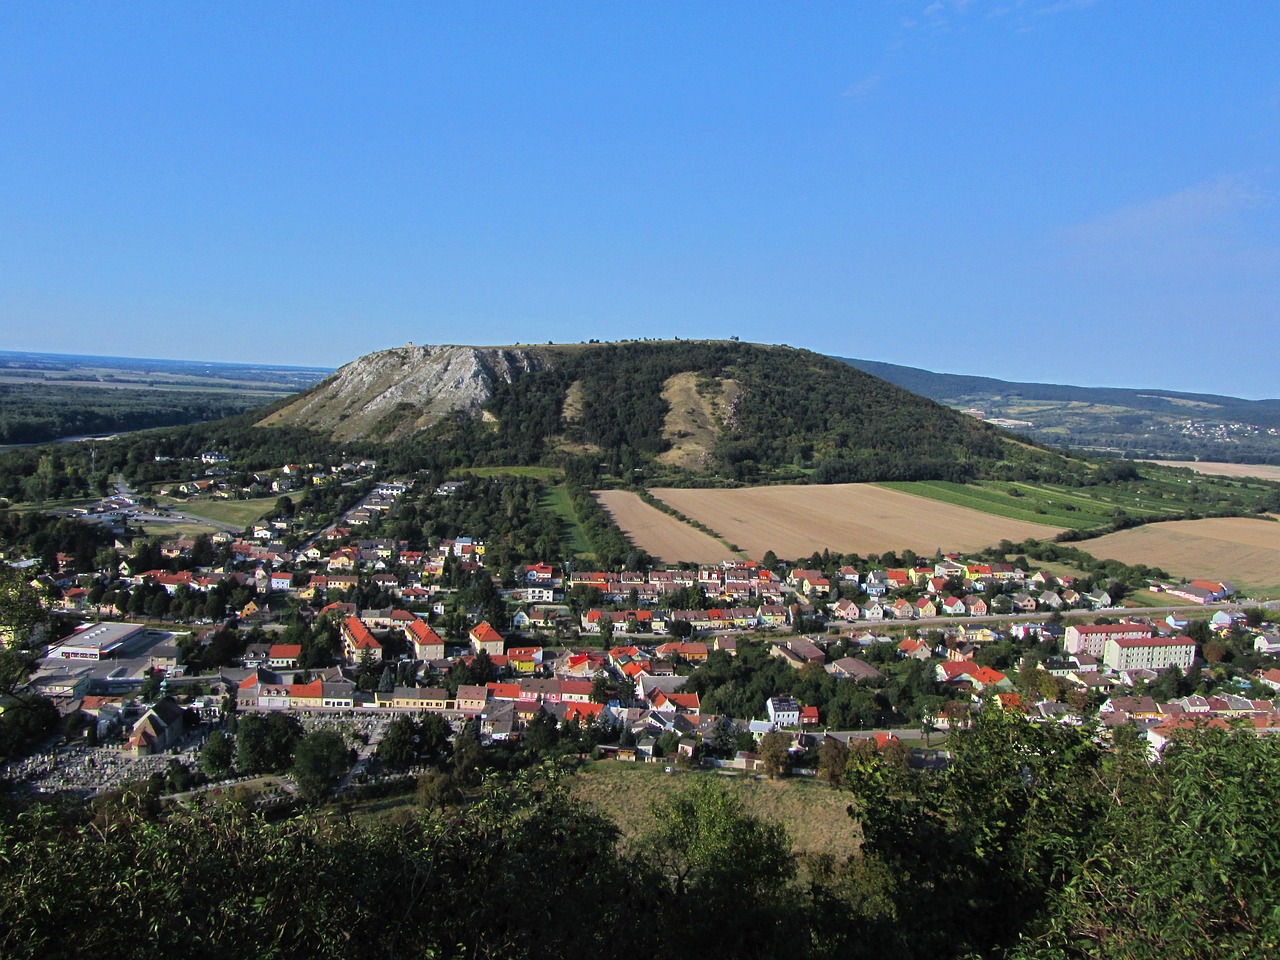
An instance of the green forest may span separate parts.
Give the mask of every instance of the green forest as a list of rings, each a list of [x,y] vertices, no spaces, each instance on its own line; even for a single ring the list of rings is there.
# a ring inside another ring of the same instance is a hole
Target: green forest
[[[262,406],[267,398],[255,393],[152,389],[146,390],[86,387],[34,384],[0,384],[0,445],[42,443],[66,437],[115,433],[151,428],[182,425],[232,416]]]

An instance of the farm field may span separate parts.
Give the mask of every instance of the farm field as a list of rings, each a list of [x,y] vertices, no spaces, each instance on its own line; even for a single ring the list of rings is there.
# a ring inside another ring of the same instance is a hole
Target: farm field
[[[991,545],[1003,540],[1050,539],[1064,527],[997,515],[872,484],[778,486],[736,489],[655,489],[650,492],[685,515],[698,520],[757,558],[772,549],[779,557],[798,558],[824,549],[865,554],[911,549],[928,556],[939,548],[945,551],[967,551]]]
[[[1168,467],[1189,469],[1198,474],[1239,478],[1255,478],[1267,480],[1280,481],[1280,465],[1227,463],[1219,462],[1206,462],[1154,460],[1149,462]]]
[[[716,563],[737,558],[725,544],[651,506],[629,491],[598,491],[593,494],[618,525],[636,545],[654,557],[669,563],[684,561],[699,563]]]
[[[1189,521],[1174,521],[1147,525],[1080,542],[1077,546],[1100,559],[1113,559],[1128,563],[1142,563],[1159,567],[1176,576],[1225,580],[1246,591],[1280,595],[1280,523],[1257,518],[1215,518]]]
[[[783,823],[797,853],[829,853],[840,859],[857,853],[858,833],[846,810],[850,796],[819,782],[796,778],[773,781],[700,772],[666,774],[661,765],[603,761],[591,764],[572,778],[569,785],[573,795],[606,814],[619,825],[626,840],[637,840],[656,826],[651,805],[690,785],[694,777],[717,776],[734,795],[741,799],[747,812],[767,821]]]

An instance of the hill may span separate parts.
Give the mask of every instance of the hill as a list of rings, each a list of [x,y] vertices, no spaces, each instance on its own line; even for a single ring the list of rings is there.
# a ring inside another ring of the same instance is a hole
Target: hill
[[[1005,459],[1032,456],[994,428],[839,361],[804,350],[727,341],[648,341],[607,344],[509,347],[407,346],[363,356],[261,421],[264,426],[304,427],[340,441],[361,438],[451,446],[462,465],[542,463],[587,454],[617,477],[634,477],[638,467],[648,478],[748,481],[785,478],[826,482],[897,479],[966,479]]]
[[[1112,452],[1131,452],[1140,457],[1213,460],[1249,463],[1280,463],[1280,399],[1250,400],[1220,395],[1137,388],[1108,388],[1004,381],[992,378],[940,373],[882,362],[840,358],[846,363],[916,393],[952,407],[979,409],[989,419],[1020,421],[1022,425],[1000,424],[1043,443]]]

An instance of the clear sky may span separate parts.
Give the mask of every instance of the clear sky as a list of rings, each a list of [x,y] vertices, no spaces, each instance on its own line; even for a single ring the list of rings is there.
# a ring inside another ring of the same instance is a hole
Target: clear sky
[[[488,344],[644,337],[729,337],[999,378],[1280,396],[1280,2],[1104,0],[853,0],[794,3],[105,3],[8,0],[0,5],[0,349],[334,365],[403,342]]]

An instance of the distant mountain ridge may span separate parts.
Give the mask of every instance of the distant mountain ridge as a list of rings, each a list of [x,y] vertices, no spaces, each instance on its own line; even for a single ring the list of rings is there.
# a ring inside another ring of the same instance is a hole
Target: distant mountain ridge
[[[1013,428],[1041,442],[1146,455],[1267,463],[1280,462],[1280,399],[1251,400],[1219,395],[1157,389],[1096,387],[1004,381],[994,378],[942,373],[877,361],[837,358],[849,365],[948,406],[980,409],[989,417],[1029,421],[1032,427]]]

